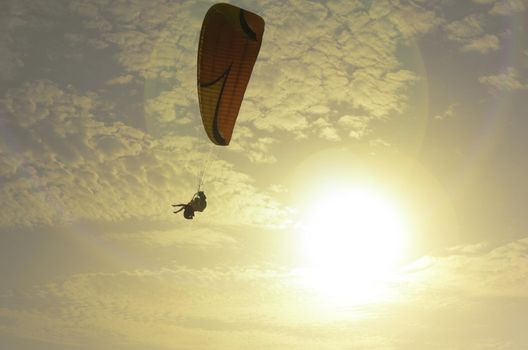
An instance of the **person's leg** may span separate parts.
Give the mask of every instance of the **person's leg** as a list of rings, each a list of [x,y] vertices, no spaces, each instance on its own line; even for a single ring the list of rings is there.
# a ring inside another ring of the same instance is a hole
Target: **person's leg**
[[[175,213],[175,214],[180,212],[180,211],[184,210],[185,206],[184,204],[179,204],[177,205],[173,205],[173,207],[180,206],[180,208],[176,211],[172,212],[174,213]]]

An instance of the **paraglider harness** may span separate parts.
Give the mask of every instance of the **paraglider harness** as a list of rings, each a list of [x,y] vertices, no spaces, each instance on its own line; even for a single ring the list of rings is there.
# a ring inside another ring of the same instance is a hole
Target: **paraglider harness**
[[[203,191],[199,191],[194,194],[190,202],[186,204],[173,204],[172,207],[181,207],[178,210],[173,212],[175,214],[183,210],[183,216],[187,219],[193,219],[195,211],[203,212],[207,205],[206,197]]]
[[[204,184],[205,180],[205,176],[209,166],[214,158],[214,147],[211,147],[206,161],[201,171],[198,175],[198,183],[197,192],[193,196],[191,200],[186,204],[173,204],[172,207],[181,207],[172,213],[176,214],[183,210],[183,216],[187,219],[193,219],[195,212],[203,212],[207,205],[205,193],[201,189]]]

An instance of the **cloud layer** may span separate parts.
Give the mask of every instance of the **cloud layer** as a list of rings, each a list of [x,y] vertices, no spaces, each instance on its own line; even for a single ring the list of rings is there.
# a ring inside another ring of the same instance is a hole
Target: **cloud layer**
[[[167,215],[173,200],[185,201],[191,196],[197,184],[197,175],[207,164],[207,150],[201,151],[201,143],[195,138],[166,137],[156,140],[143,131],[126,125],[121,122],[103,122],[111,119],[116,110],[95,93],[81,94],[71,88],[63,90],[50,81],[37,81],[7,93],[1,101],[3,112],[2,121],[7,138],[1,149],[3,155],[0,166],[2,179],[1,194],[8,204],[0,215],[0,222],[6,226],[67,223],[76,220],[122,220],[134,218],[160,218]],[[230,198],[233,204],[231,215],[236,215],[238,222],[264,221],[269,216],[266,207],[273,211],[278,209],[278,204],[264,194],[259,194],[248,177],[233,170],[231,165],[218,159],[208,170],[209,189],[218,188],[210,199],[219,201],[223,197]],[[230,213],[228,208],[223,215],[224,222],[229,222]],[[212,211],[211,219],[217,217]]]
[[[193,269],[181,267],[156,270],[138,270],[126,272],[81,274],[40,286],[23,293],[13,290],[2,295],[1,328],[7,334],[24,336],[64,345],[94,346],[101,343],[125,346],[130,345],[152,348],[170,348],[191,347],[201,349],[238,346],[262,348],[287,344],[291,348],[329,348],[359,343],[370,349],[419,349],[428,343],[431,347],[460,346],[470,349],[479,349],[483,347],[515,349],[508,343],[513,339],[522,342],[527,340],[521,329],[527,315],[516,309],[527,296],[527,260],[528,244],[525,238],[488,251],[459,247],[453,256],[421,258],[401,275],[401,282],[391,282],[396,298],[381,305],[367,305],[359,307],[330,307],[308,290],[296,285],[291,274],[283,270],[261,266],[226,269]],[[470,320],[474,322],[474,336],[455,338],[456,328],[463,329]],[[489,317],[499,309],[503,310],[501,318]],[[374,324],[385,327],[383,332],[376,331]]]

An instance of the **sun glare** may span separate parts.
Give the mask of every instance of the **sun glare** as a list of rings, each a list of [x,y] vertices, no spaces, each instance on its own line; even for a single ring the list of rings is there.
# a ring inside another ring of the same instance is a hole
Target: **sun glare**
[[[298,272],[303,284],[322,293],[328,302],[355,304],[372,303],[388,297],[387,284],[405,250],[405,231],[402,217],[393,204],[375,192],[367,189],[349,188],[345,190],[341,188],[327,193],[319,198],[307,211],[301,226],[301,248],[305,267]]]

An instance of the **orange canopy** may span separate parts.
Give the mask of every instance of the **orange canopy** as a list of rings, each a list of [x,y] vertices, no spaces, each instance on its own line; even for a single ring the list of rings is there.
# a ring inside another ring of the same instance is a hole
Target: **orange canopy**
[[[231,139],[232,133],[249,79],[261,45],[264,29],[264,20],[259,16],[253,13],[225,3],[220,3],[212,6],[208,11],[203,22],[199,41],[197,73],[199,103],[203,124],[208,136],[212,142],[218,145],[228,145]]]

